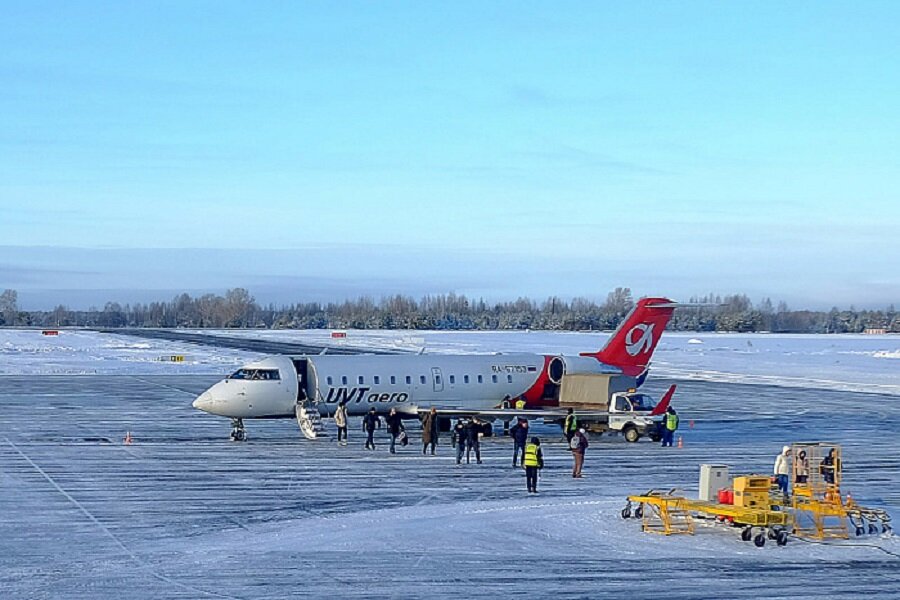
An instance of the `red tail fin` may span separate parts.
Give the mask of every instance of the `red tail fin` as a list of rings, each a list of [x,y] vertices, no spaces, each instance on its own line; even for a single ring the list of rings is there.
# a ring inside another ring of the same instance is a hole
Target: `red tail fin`
[[[676,385],[672,384],[662,398],[659,404],[650,412],[649,416],[657,416],[662,414],[666,412],[676,389]]]
[[[654,350],[662,334],[674,311],[675,303],[667,298],[641,298],[602,349],[595,353],[582,353],[581,356],[592,356],[604,363],[618,367],[627,375],[637,376],[647,368]]]

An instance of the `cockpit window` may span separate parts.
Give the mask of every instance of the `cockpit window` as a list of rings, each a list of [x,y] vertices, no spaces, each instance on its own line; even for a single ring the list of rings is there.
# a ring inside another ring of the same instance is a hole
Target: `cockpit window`
[[[239,369],[228,378],[232,379],[259,380],[280,380],[280,372],[276,369]]]

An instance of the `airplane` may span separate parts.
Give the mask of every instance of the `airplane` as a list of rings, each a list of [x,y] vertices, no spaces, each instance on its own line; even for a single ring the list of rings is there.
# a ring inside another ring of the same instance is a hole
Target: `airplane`
[[[192,403],[195,409],[232,419],[232,441],[247,439],[243,419],[297,418],[305,437],[315,437],[314,427],[321,414],[332,415],[338,403],[345,403],[350,416],[362,415],[374,407],[379,415],[387,414],[392,407],[405,418],[415,418],[435,408],[447,427],[452,416],[511,419],[512,412],[503,399],[521,398],[529,418],[564,419],[566,409],[559,404],[560,388],[565,375],[606,375],[610,383],[609,391],[638,388],[646,377],[653,352],[675,308],[685,306],[662,296],[640,299],[600,351],[581,353],[577,356],[511,353],[455,355],[420,354],[394,355],[282,355],[269,357],[246,365],[200,394]],[[607,415],[607,411],[580,411],[578,418]],[[670,390],[655,410],[664,409],[674,390]]]

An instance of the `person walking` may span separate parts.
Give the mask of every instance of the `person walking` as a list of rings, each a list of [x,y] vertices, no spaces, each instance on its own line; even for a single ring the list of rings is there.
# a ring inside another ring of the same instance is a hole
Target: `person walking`
[[[341,401],[336,408],[334,415],[334,421],[337,428],[337,440],[340,445],[347,446],[347,427],[348,413],[345,401]]]
[[[423,454],[426,454],[430,444],[431,447],[431,454],[435,455],[436,446],[438,442],[439,434],[439,420],[437,414],[436,408],[432,407],[430,411],[424,416],[422,427],[422,432]]]
[[[568,443],[570,443],[578,428],[577,422],[577,418],[572,408],[568,407],[563,429]]]
[[[480,453],[480,444],[479,435],[483,430],[481,423],[479,422],[477,418],[473,418],[468,424],[466,434],[466,461],[469,465],[472,450],[476,451],[475,452],[477,464],[482,464]]]
[[[467,432],[467,428],[462,419],[458,419],[454,427],[453,434],[457,450],[456,464],[460,465],[466,446]]]
[[[662,447],[668,446],[673,447],[674,434],[678,427],[679,422],[679,418],[675,410],[672,406],[669,406],[666,413],[663,418],[662,425]]]
[[[513,467],[518,466],[518,460],[520,449],[524,459],[524,453],[526,444],[528,437],[528,420],[520,418],[517,423],[510,430],[510,436],[513,438],[514,446]]]
[[[381,421],[376,412],[375,408],[373,406],[363,418],[363,428],[367,435],[367,439],[364,447],[367,449],[375,450],[374,437],[374,432],[376,429],[381,427]]]
[[[790,456],[791,450],[790,446],[784,445],[781,453],[776,458],[774,463],[773,472],[779,488],[786,500],[788,497],[788,487],[790,467]]]
[[[396,409],[392,407],[390,410],[389,415],[385,418],[387,430],[390,436],[390,454],[396,454],[396,443],[398,438],[405,429],[403,425],[401,416],[397,413]]]
[[[573,478],[581,478],[585,454],[586,450],[589,445],[584,428],[580,428],[575,434],[570,442],[570,450],[572,451],[574,460],[573,469]]]
[[[526,473],[526,482],[528,493],[537,493],[538,470],[543,468],[544,462],[539,437],[532,437],[530,443],[526,445],[523,461]]]

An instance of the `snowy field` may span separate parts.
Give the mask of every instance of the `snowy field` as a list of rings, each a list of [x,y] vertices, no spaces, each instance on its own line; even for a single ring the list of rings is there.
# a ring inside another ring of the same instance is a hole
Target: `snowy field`
[[[792,541],[785,547],[758,548],[738,540],[738,531],[701,526],[694,537],[665,538],[641,533],[637,522],[618,518],[625,496],[655,487],[678,487],[695,496],[700,462],[723,462],[735,472],[767,472],[784,442],[820,439],[844,444],[845,485],[857,501],[900,513],[900,401],[889,387],[896,384],[896,337],[835,336],[826,339],[771,336],[669,336],[646,388],[656,395],[674,380],[680,386],[675,401],[682,415],[684,448],[664,449],[645,441],[631,445],[614,436],[592,440],[582,481],[569,477],[571,459],[556,429],[537,425],[548,458],[536,498],[527,496],[522,471],[510,467],[511,444],[504,438],[483,443],[484,464],[456,466],[444,438],[437,457],[422,456],[416,444],[389,456],[383,438],[375,453],[364,451],[358,426],[351,427],[351,447],[302,439],[293,421],[248,422],[250,443],[228,443],[228,421],[191,409],[192,398],[252,353],[88,333],[41,341],[40,332],[0,331],[0,540],[0,589],[10,598],[100,598],[473,597],[780,598],[900,598],[900,538],[874,535],[825,546]],[[425,334],[428,349],[577,351],[599,347],[602,336],[582,334]],[[747,369],[794,387],[697,380],[696,372],[740,373],[742,355]],[[379,332],[365,343],[397,344],[404,334]],[[857,375],[870,385],[889,386],[877,393],[853,392]],[[183,353],[187,364],[158,362],[154,357]],[[121,444],[126,430],[134,433],[133,445]],[[349,344],[362,337],[350,331]]]
[[[818,335],[687,333],[665,332],[654,354],[652,374],[672,378],[886,393],[900,395],[900,335]],[[466,353],[523,352],[575,354],[600,349],[608,338],[608,333],[525,332],[348,331],[346,340],[332,339],[330,330],[216,330],[201,330],[206,333],[323,345],[405,350],[415,352],[423,349],[429,353]]]
[[[44,336],[40,330],[0,329],[0,375],[72,375],[101,374],[106,375],[123,374],[127,375],[146,374],[219,374],[231,372],[242,364],[260,358],[259,354],[228,349],[218,349],[214,352],[192,344],[163,341],[77,330],[60,330],[58,336]],[[172,356],[180,356],[184,359],[179,362],[172,361]]]

